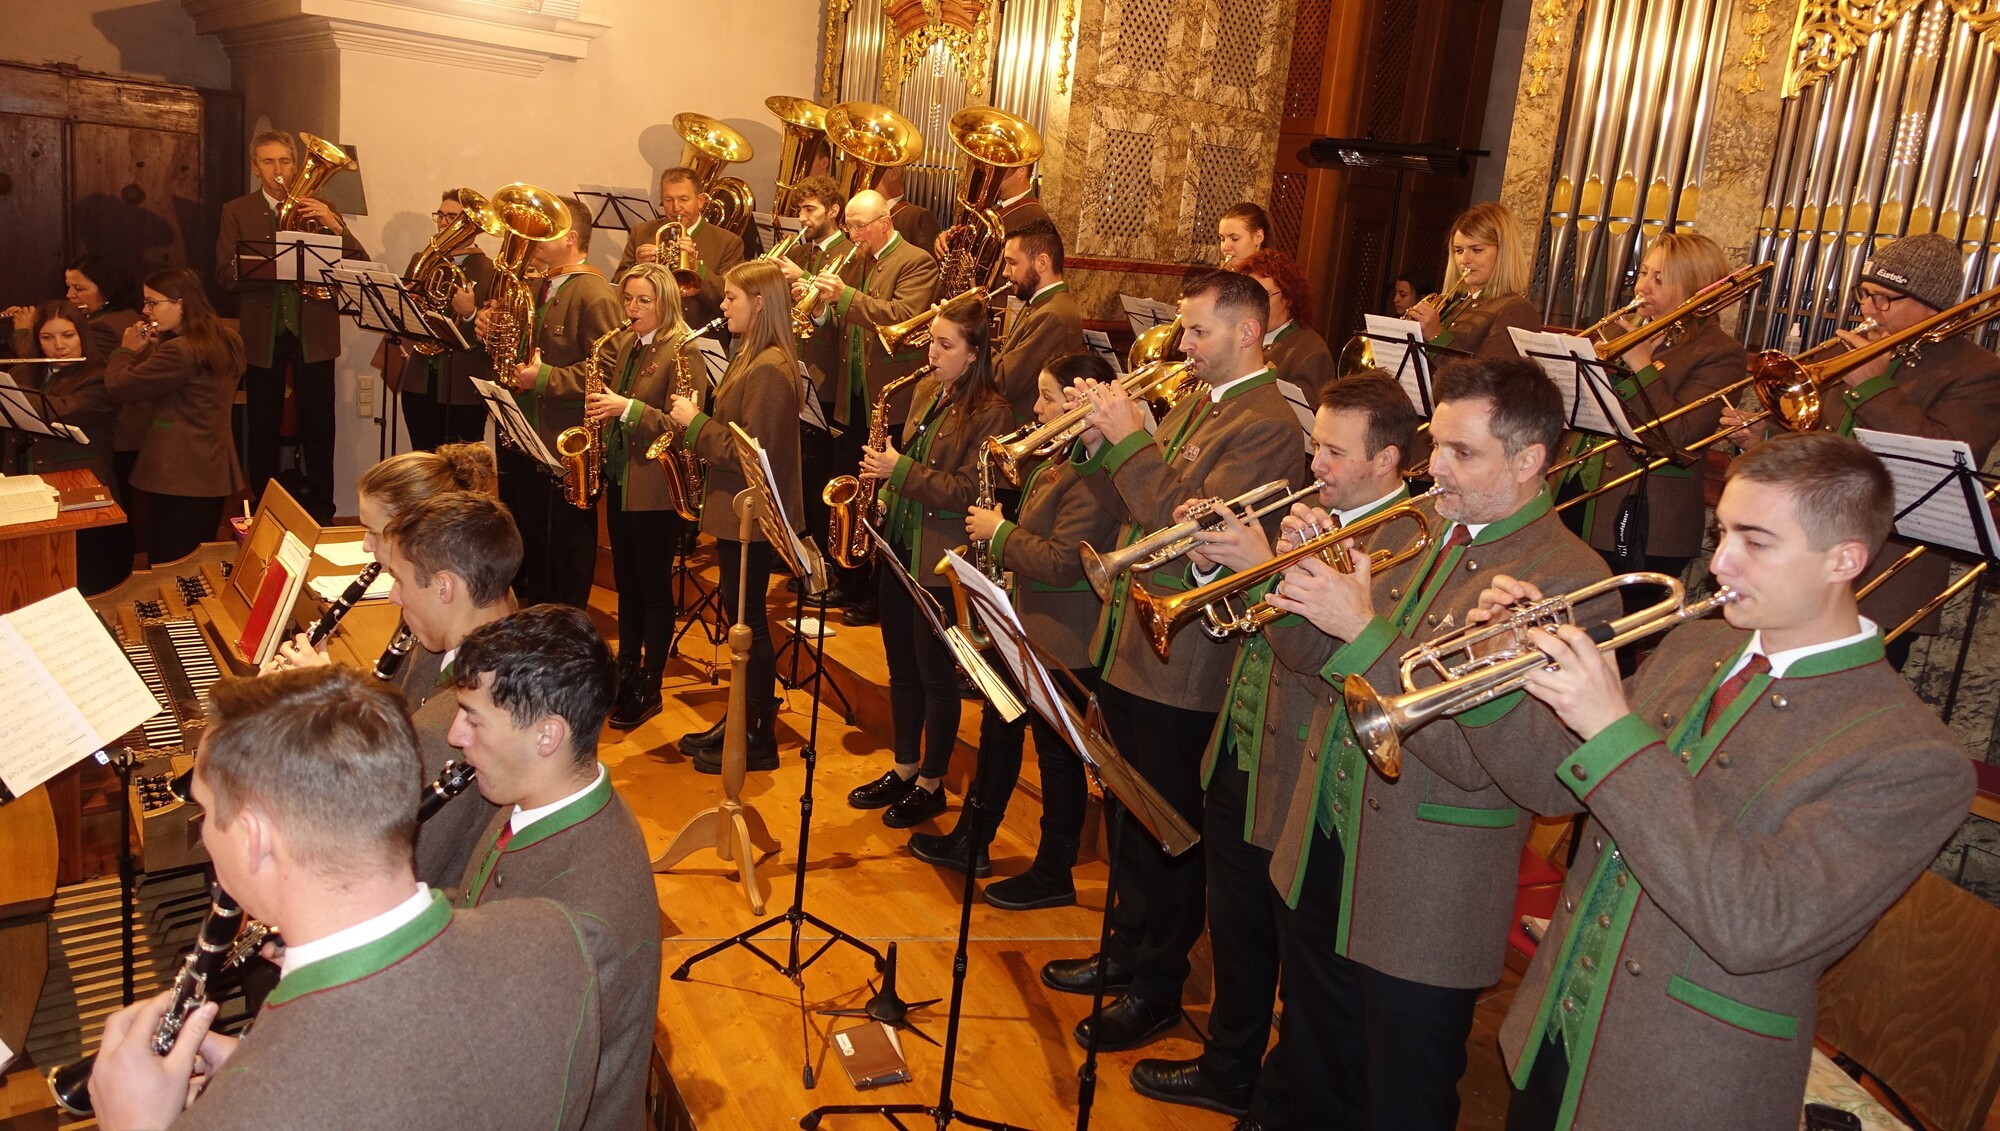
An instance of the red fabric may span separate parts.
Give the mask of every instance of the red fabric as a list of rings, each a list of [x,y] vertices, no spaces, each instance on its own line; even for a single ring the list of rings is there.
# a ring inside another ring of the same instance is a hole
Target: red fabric
[[[1767,656],[1755,653],[1744,667],[1718,687],[1712,698],[1703,728],[1705,734],[1710,725],[1725,712],[1752,679],[1772,670]]]

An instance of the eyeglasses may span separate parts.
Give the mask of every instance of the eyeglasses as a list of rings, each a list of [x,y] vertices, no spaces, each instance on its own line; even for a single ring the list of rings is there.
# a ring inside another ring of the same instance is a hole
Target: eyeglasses
[[[1910,298],[1911,296],[1880,290],[1869,289],[1867,284],[1858,284],[1851,295],[1855,307],[1864,309],[1871,308],[1886,311],[1896,303]]]
[[[849,233],[857,233],[889,218],[885,214],[866,221],[847,221],[844,226]]]
[[[432,212],[433,219],[440,221],[462,215],[462,211],[443,210],[442,209]]]

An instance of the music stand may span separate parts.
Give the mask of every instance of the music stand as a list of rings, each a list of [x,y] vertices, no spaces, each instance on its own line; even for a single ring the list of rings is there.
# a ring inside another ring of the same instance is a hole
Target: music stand
[[[1510,333],[1520,355],[1536,362],[1562,394],[1565,405],[1565,427],[1614,438],[1635,449],[1650,450],[1656,437],[1662,441],[1659,453],[1670,457],[1675,462],[1692,462],[1692,457],[1658,436],[1642,436],[1629,421],[1614,383],[1628,374],[1624,366],[1598,357],[1594,345],[1587,339],[1571,335],[1532,331],[1510,326]],[[1654,420],[1647,424],[1648,433],[1657,433]]]
[[[238,274],[240,279],[265,282],[313,285],[325,285],[325,274],[339,267],[343,254],[343,236],[320,232],[284,231],[266,239],[244,239],[237,244]]]
[[[90,439],[83,429],[63,423],[60,412],[44,390],[17,386],[6,374],[0,374],[0,427],[23,433],[35,438],[46,437],[76,444],[88,444]]]
[[[845,724],[852,726],[855,719],[854,707],[823,662],[826,619],[829,609],[824,589],[820,590],[814,634],[817,648],[809,654],[805,644],[804,622],[808,597],[802,584],[796,596],[791,637],[776,655],[781,685],[790,690],[799,690],[810,684],[816,705],[821,695],[820,684],[824,681],[841,705]],[[800,366],[801,402],[800,418],[802,431],[809,430],[830,436],[837,434],[838,428],[826,415],[810,377],[802,362]],[[801,677],[799,669],[802,660],[811,660],[812,674]],[[790,675],[785,674],[783,666],[789,655],[791,663]]]
[[[626,187],[578,184],[575,196],[590,209],[592,227],[630,232],[658,218],[660,214],[654,202],[646,197],[642,190]]]
[[[1428,420],[1433,414],[1435,403],[1431,386],[1434,371],[1440,358],[1464,358],[1474,356],[1470,351],[1432,343],[1422,339],[1419,325],[1411,320],[1368,314],[1364,318],[1364,329],[1357,336],[1375,344],[1372,348],[1376,355],[1376,367],[1389,373],[1404,389],[1421,418]]]
[[[566,477],[567,469],[549,449],[533,426],[527,420],[510,390],[492,381],[472,376],[472,382],[494,421],[500,442],[515,449],[530,459],[542,471],[558,481]]]

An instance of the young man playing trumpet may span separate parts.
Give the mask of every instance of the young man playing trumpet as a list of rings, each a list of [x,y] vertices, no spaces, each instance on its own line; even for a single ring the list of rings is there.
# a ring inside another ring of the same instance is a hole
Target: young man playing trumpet
[[[704,325],[719,315],[724,277],[729,269],[746,259],[742,239],[736,234],[708,222],[701,214],[709,199],[692,169],[676,165],[663,171],[660,180],[660,218],[631,231],[615,274],[619,274],[636,262],[672,261],[680,251],[695,254],[698,283],[682,285],[689,325]],[[668,224],[681,224],[682,234],[678,246],[663,246],[661,240]]]
[[[1710,569],[1734,595],[1721,616],[1676,627],[1627,683],[1581,627],[1534,637],[1551,662],[1529,673],[1527,691],[1551,710],[1533,710],[1534,741],[1473,748],[1481,768],[1523,805],[1545,814],[1589,813],[1558,909],[1500,1029],[1515,1092],[1507,1125],[1513,1131],[1617,1125],[1644,1110],[1649,1127],[1795,1129],[1813,1043],[1817,982],[1919,875],[1963,819],[1974,790],[1962,743],[1884,662],[1879,628],[1858,611],[1853,587],[1892,525],[1893,489],[1880,461],[1855,441],[1816,432],[1776,437],[1733,462],[1715,513],[1720,531]],[[1500,616],[1541,587],[1493,575],[1478,616]]]
[[[1378,602],[1366,555],[1354,555],[1351,574],[1309,558],[1288,572],[1269,598],[1273,606],[1304,616],[1341,645],[1320,670],[1336,694],[1317,711],[1307,738],[1309,764],[1292,793],[1269,874],[1291,911],[1280,933],[1284,1010],[1280,1043],[1300,1070],[1287,1076],[1288,1106],[1336,1125],[1402,1131],[1451,1131],[1458,1113],[1458,1090],[1477,993],[1500,978],[1527,818],[1489,779],[1444,776],[1428,761],[1432,750],[1462,758],[1467,742],[1507,742],[1518,729],[1518,695],[1425,727],[1405,738],[1400,777],[1388,781],[1365,760],[1338,692],[1348,676],[1361,675],[1376,689],[1398,688],[1400,657],[1420,643],[1453,634],[1493,572],[1532,573],[1547,592],[1568,592],[1609,575],[1602,560],[1554,515],[1543,474],[1563,431],[1562,397],[1534,363],[1520,360],[1465,360],[1441,368],[1434,383],[1432,541],[1407,586],[1389,588],[1387,608]],[[1577,615],[1588,624],[1616,613],[1616,595],[1587,602]]]
[[[1340,694],[1320,677],[1338,643],[1298,616],[1287,616],[1241,641],[1230,681],[1229,699],[1210,740],[1201,771],[1205,795],[1202,844],[1206,859],[1210,937],[1215,967],[1215,991],[1203,1053],[1191,1060],[1141,1059],[1130,1073],[1135,1090],[1154,1099],[1211,1108],[1242,1116],[1261,1129],[1289,1126],[1286,1081],[1300,1071],[1315,1072],[1332,1050],[1281,1043],[1265,1057],[1279,984],[1283,903],[1268,877],[1272,853],[1301,773],[1311,764],[1302,740],[1317,710],[1329,706]],[[1335,529],[1355,527],[1410,500],[1400,469],[1418,424],[1416,414],[1401,386],[1383,373],[1371,373],[1322,387],[1314,420],[1312,468],[1322,509],[1298,504],[1284,522],[1277,553]],[[1263,529],[1228,515],[1218,528],[1198,534],[1202,545],[1190,554],[1198,577],[1254,570],[1275,555]],[[1362,533],[1362,543],[1408,556],[1402,563],[1374,575],[1375,592],[1400,594],[1413,570],[1417,523],[1404,518]],[[1248,610],[1268,595],[1277,580],[1270,577],[1242,593],[1235,604]]]
[[[1043,220],[1011,230],[1004,244],[1002,274],[1013,295],[1026,305],[1010,325],[994,361],[995,384],[1014,410],[1017,423],[1033,419],[1039,376],[1054,359],[1085,350],[1081,311],[1063,279],[1064,248],[1061,235],[1052,223]]]

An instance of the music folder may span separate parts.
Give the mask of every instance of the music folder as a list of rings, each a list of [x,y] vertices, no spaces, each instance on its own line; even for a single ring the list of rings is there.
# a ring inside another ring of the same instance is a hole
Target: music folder
[[[1935,439],[1856,428],[1853,436],[1881,458],[1893,482],[1896,510],[1894,532],[1908,540],[1947,547],[1991,560],[2000,560],[2000,537],[1986,492],[1990,489],[1976,470],[1976,456],[1964,441]]]
[[[559,478],[566,474],[566,467],[549,449],[533,426],[527,420],[510,390],[494,382],[472,376],[471,381],[493,417],[501,441],[521,452],[545,470]]]

